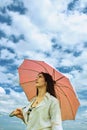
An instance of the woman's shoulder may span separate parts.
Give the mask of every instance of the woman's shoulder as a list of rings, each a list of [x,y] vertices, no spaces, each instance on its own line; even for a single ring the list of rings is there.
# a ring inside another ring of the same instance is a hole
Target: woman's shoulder
[[[48,101],[49,99],[52,103],[53,102],[57,103],[58,101],[58,99],[49,93],[47,91],[46,96],[48,97]]]

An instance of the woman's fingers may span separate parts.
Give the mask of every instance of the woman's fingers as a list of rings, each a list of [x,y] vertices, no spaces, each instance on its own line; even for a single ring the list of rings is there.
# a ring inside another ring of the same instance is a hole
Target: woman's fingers
[[[11,112],[9,116],[11,117],[14,116],[21,115],[22,117],[22,113],[21,109],[17,108],[17,109]]]
[[[8,115],[11,117],[15,116],[15,111],[13,111]]]
[[[19,108],[17,108],[16,111],[16,113],[18,113],[22,114],[22,110]]]

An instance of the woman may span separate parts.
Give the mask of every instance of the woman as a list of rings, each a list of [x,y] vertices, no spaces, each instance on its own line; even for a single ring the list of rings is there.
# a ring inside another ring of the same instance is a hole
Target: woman
[[[37,96],[32,99],[32,101],[30,101],[29,105],[21,109],[16,109],[12,114],[19,118],[23,120],[27,126],[27,130],[63,130],[62,125],[61,117],[61,113],[59,103],[57,98],[56,97],[55,91],[54,88],[54,82],[52,78],[52,76],[47,73],[42,72],[40,73],[39,73],[36,79]]]

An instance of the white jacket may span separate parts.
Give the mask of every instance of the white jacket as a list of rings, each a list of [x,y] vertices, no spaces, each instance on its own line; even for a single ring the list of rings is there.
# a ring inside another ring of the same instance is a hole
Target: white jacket
[[[27,111],[29,110],[29,109],[31,105],[35,99],[35,98],[30,102],[28,106],[27,106],[22,109],[25,122],[27,126],[27,130],[63,130],[62,126],[61,115],[60,108],[59,104],[58,99],[57,99],[51,95],[47,92],[45,95],[44,99],[34,108],[32,110],[29,115],[28,117]],[[27,120],[28,118],[28,122]]]

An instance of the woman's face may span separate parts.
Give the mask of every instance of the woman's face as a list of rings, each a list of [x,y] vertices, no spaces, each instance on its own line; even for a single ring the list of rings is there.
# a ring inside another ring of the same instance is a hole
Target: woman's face
[[[44,77],[43,74],[38,74],[38,76],[36,78],[36,85],[37,89],[39,87],[46,87],[46,82]]]

